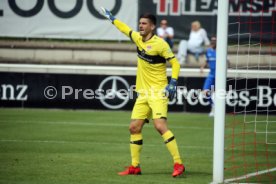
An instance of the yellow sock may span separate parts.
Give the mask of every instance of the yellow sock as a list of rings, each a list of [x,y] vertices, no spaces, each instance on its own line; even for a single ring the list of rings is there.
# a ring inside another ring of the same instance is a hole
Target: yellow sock
[[[132,162],[132,166],[136,167],[139,166],[140,162],[140,155],[142,147],[143,142],[142,138],[142,134],[132,134],[130,137],[130,147]]]
[[[182,164],[182,159],[181,161],[180,155],[178,149],[177,143],[175,138],[173,134],[169,129],[168,131],[163,134],[162,136],[166,145],[166,146],[173,158],[175,164],[176,163]]]

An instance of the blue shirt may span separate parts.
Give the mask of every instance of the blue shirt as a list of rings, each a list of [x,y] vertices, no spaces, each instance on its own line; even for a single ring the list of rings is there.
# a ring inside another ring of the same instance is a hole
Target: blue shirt
[[[215,50],[212,48],[208,48],[206,52],[206,56],[208,65],[209,65],[210,71],[209,75],[213,75],[213,77],[215,77],[216,67],[216,50]]]

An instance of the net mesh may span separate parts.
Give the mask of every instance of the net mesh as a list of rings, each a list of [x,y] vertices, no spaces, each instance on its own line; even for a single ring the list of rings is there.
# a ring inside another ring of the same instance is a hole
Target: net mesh
[[[228,52],[230,64],[228,72],[235,71],[233,76],[227,79],[227,86],[228,90],[227,99],[227,109],[225,133],[225,174],[226,182],[258,183],[276,183],[276,84],[276,80],[275,76],[276,62],[275,58],[276,52],[276,35],[275,31],[276,13],[276,4],[275,0],[229,0],[230,11],[229,14],[229,23]],[[233,14],[234,8],[236,12],[234,17]]]

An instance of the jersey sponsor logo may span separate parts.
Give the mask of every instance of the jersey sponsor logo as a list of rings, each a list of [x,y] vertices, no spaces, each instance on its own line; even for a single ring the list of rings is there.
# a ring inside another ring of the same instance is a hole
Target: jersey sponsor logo
[[[208,56],[208,60],[209,60],[212,61],[210,60],[214,61],[217,59],[214,57]]]
[[[123,93],[124,92],[129,90],[130,88],[128,83],[124,78],[117,76],[111,76],[106,78],[100,83],[100,84],[98,89],[101,91],[107,91],[107,93],[102,97],[104,98],[100,98],[100,101],[106,108],[111,109],[119,109],[123,107],[128,103],[129,99],[129,94]]]
[[[153,3],[157,5],[157,15],[169,15],[173,16],[186,15],[196,15],[209,16],[216,15],[217,13],[218,4],[217,0],[198,0],[194,1],[188,0],[153,0]],[[246,1],[236,0],[230,0],[229,3],[229,15],[232,16],[271,16],[273,11],[276,10],[276,0],[250,0]]]
[[[146,54],[146,50],[145,52],[144,48],[141,52],[137,46],[137,54],[139,58],[151,64],[166,63],[166,59],[158,55],[153,56],[151,55]]]

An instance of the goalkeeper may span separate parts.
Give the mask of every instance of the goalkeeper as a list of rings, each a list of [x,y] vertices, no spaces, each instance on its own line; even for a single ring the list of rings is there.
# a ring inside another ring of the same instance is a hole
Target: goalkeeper
[[[165,144],[173,158],[174,164],[174,169],[172,175],[174,177],[181,175],[185,170],[185,168],[180,157],[176,140],[173,133],[168,129],[167,124],[168,96],[172,100],[175,95],[178,76],[179,74],[180,66],[169,46],[164,40],[156,36],[154,33],[156,26],[156,17],[151,14],[145,14],[140,16],[139,23],[139,32],[135,32],[124,23],[115,18],[108,10],[102,8],[102,14],[115,25],[115,27],[131,39],[136,44],[137,48],[138,61],[136,81],[136,92],[139,94],[132,111],[131,120],[129,127],[130,134],[130,147],[132,162],[128,168],[122,172],[117,173],[120,175],[136,175],[141,174],[140,161],[140,155],[143,142],[142,133],[142,129],[145,123],[147,123],[149,118],[152,118],[156,129],[162,136]],[[172,66],[172,76],[168,85],[166,73],[166,61],[169,61]]]

